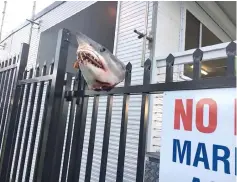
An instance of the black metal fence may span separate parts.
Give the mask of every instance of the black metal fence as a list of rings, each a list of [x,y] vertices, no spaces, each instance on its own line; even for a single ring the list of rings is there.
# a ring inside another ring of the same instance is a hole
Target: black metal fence
[[[166,83],[150,84],[151,60],[145,61],[144,70],[143,84],[139,85],[131,86],[132,66],[129,62],[126,67],[126,75],[124,83],[124,87],[117,87],[108,92],[105,91],[99,92],[87,90],[85,81],[79,72],[78,80],[73,80],[74,75],[66,73],[66,63],[69,45],[75,46],[76,37],[67,30],[64,29],[59,32],[55,56],[55,61],[49,65],[44,64],[42,68],[38,66],[34,68],[26,70],[26,66],[29,48],[27,44],[22,44],[21,54],[1,63],[0,70],[0,139],[1,145],[0,168],[0,182],[29,181],[48,182],[63,181],[79,181],[79,177],[81,166],[88,101],[89,97],[93,97],[93,106],[88,150],[86,166],[85,181],[91,181],[91,174],[97,121],[98,107],[99,100],[101,95],[107,96],[107,101],[100,171],[99,182],[105,181],[106,173],[109,141],[113,100],[114,95],[123,95],[123,100],[121,126],[116,181],[119,182],[123,181],[125,155],[128,114],[128,107],[130,95],[134,94],[138,94],[142,95],[137,163],[136,181],[140,182],[144,179],[146,147],[146,139],[148,116],[149,94],[157,93],[161,93],[165,91],[186,90],[236,87],[235,67],[236,43],[232,42],[227,46],[227,75],[223,77],[200,79],[200,69],[203,53],[199,48],[193,54],[194,71],[192,81],[177,82],[173,82],[173,67],[175,60],[171,53],[167,58],[166,75]],[[39,133],[39,140],[36,148],[36,144],[37,128],[41,125]],[[63,154],[63,148],[65,133],[67,134],[65,145],[66,150]],[[67,117],[69,115],[69,121],[67,132],[65,132]],[[34,153],[36,149],[35,163],[33,163]],[[75,122],[73,123],[74,114],[76,111]],[[20,158],[20,148],[22,148],[22,154]],[[63,167],[60,170],[61,162]],[[30,133],[31,125],[33,129]],[[69,104],[72,106],[68,109]]]

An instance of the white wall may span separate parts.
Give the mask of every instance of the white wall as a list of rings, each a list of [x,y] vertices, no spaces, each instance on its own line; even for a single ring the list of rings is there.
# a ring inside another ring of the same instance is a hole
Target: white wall
[[[181,18],[181,12],[180,10],[181,6],[181,2],[169,2],[159,1],[158,4],[157,27],[156,37],[155,58],[163,55],[167,55],[172,52],[176,52],[179,51],[180,45],[180,40]],[[152,117],[153,125],[152,123],[151,137],[152,137],[150,149],[151,152],[159,151],[160,147],[161,134],[162,122],[162,116],[163,94],[153,94],[154,101],[154,105],[152,111],[153,112]],[[158,82],[164,82],[164,75],[158,67],[157,72],[153,78],[153,83]]]

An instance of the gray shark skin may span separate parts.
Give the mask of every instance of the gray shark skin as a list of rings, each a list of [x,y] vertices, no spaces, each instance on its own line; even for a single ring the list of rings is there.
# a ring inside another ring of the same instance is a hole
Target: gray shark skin
[[[94,41],[85,35],[81,33],[76,33],[77,40],[78,44],[78,48],[76,53],[77,55],[77,59],[73,68],[80,69],[83,76],[87,84],[89,89],[97,91],[104,91],[102,90],[109,91],[125,79],[125,74],[126,68],[125,64],[113,55],[109,50],[98,43]]]

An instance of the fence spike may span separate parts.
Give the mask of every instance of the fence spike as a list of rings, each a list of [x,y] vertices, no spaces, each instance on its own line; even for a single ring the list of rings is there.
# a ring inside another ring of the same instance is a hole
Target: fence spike
[[[126,66],[126,70],[129,71],[133,70],[132,69],[132,64],[129,62]]]
[[[151,69],[151,60],[148,58],[144,63],[144,69],[149,70]]]
[[[9,59],[9,65],[8,63],[9,67],[12,63],[13,57],[12,57],[10,58]]]
[[[232,41],[233,42],[230,42],[226,48],[226,52],[227,56],[236,56],[236,43]]]
[[[14,53],[13,60],[13,64],[16,64],[17,55],[15,54]]]
[[[170,53],[166,59],[166,75],[165,82],[172,82],[173,80],[173,69],[174,61],[175,57],[171,54]]]
[[[12,58],[12,64],[15,64],[16,62],[16,55],[14,53],[14,56]]]
[[[236,43],[232,41],[233,42],[230,42],[226,48],[227,60],[227,75],[230,76],[235,76],[236,69],[235,71],[236,64],[235,66],[236,60]]]
[[[37,77],[40,75],[40,67],[38,62],[35,67],[35,72],[34,76]]]
[[[42,68],[41,76],[45,76],[46,74],[47,66],[45,61],[44,64]]]
[[[200,79],[201,75],[201,63],[203,56],[203,52],[202,50],[198,48],[198,49],[195,50],[193,54],[193,64],[194,62],[193,71],[193,79],[196,80]]]
[[[33,76],[34,71],[34,67],[32,66],[29,70],[29,78],[32,78]]]
[[[7,67],[8,65],[8,60],[6,58],[5,62],[5,66],[3,67]]]
[[[50,64],[49,69],[49,74],[53,74],[54,64],[54,58],[53,60]]]

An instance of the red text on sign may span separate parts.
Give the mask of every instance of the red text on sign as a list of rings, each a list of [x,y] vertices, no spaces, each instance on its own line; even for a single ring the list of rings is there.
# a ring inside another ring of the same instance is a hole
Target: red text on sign
[[[204,98],[204,99],[199,100],[196,105],[196,116],[195,120],[196,126],[198,130],[199,131],[203,133],[212,133],[216,130],[217,124],[217,106],[216,102],[212,99],[208,98]],[[174,129],[180,130],[181,120],[183,125],[184,130],[188,131],[192,131],[193,109],[193,99],[186,99],[186,109],[184,109],[183,99],[177,99],[175,100]],[[209,114],[208,121],[208,125],[204,127],[204,106],[208,106]]]

